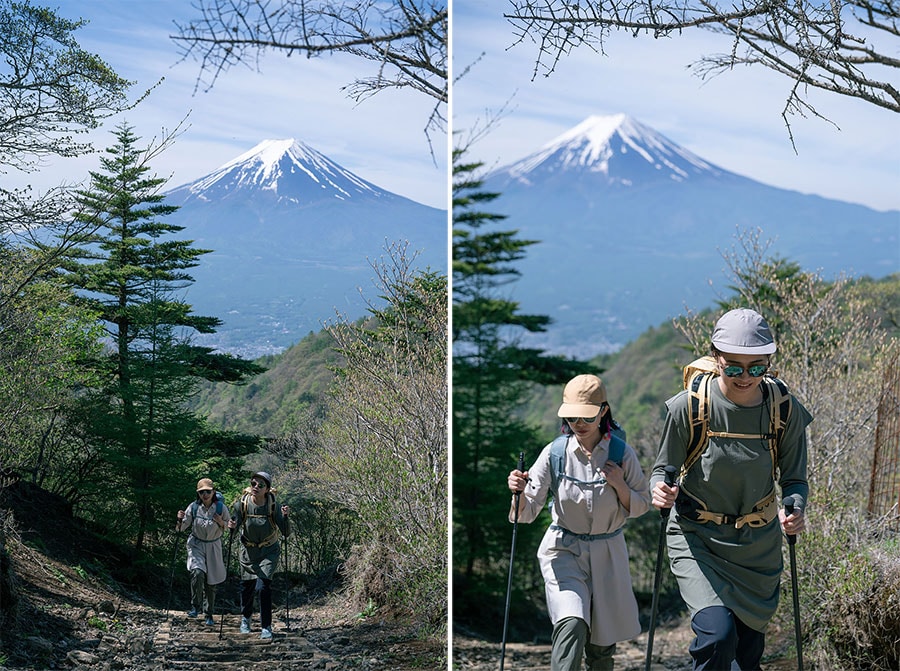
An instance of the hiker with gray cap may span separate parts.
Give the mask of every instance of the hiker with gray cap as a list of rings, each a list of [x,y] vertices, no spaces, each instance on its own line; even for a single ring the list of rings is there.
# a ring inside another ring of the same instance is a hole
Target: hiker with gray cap
[[[259,593],[261,634],[260,639],[272,639],[272,594],[271,585],[280,557],[280,536],[287,537],[290,533],[289,514],[290,510],[288,505],[276,505],[275,490],[271,488],[271,474],[261,471],[253,474],[250,483],[239,500],[233,505],[231,529],[240,528],[241,600],[241,616],[240,633],[250,633],[255,594]]]
[[[518,520],[527,523],[535,521],[552,495],[551,524],[544,536],[537,553],[545,585],[546,601],[552,624],[551,670],[580,670],[583,664],[592,671],[612,671],[616,642],[632,639],[641,632],[629,566],[627,546],[622,531],[626,520],[644,514],[650,507],[649,485],[634,450],[621,438],[622,432],[614,421],[603,382],[595,375],[578,375],[566,385],[557,415],[562,419],[562,435],[545,447],[529,470],[523,472],[515,468],[508,476],[507,486],[514,495],[509,517],[511,523],[516,519],[515,502],[519,501]]]
[[[665,531],[670,565],[690,614],[694,638],[689,648],[694,670],[758,670],[764,650],[766,628],[778,606],[782,568],[782,531],[790,536],[803,531],[808,497],[806,429],[813,417],[769,371],[776,345],[766,320],[756,311],[743,308],[729,311],[718,320],[712,333],[710,354],[685,369],[685,390],[666,401],[667,415],[658,454],[651,476],[652,504],[658,509],[675,507]],[[797,506],[789,516],[779,507],[775,497],[779,488],[783,497],[793,496]],[[669,464],[679,471],[675,486],[665,485],[664,470]],[[692,372],[694,364],[707,369]]]

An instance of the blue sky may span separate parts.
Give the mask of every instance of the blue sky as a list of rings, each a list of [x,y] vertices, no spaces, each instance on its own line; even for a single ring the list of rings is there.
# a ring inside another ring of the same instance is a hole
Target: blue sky
[[[308,58],[271,52],[262,59],[259,72],[247,67],[234,68],[223,75],[209,92],[193,92],[200,65],[193,61],[179,62],[179,50],[169,36],[177,33],[173,18],[182,23],[197,15],[187,0],[76,0],[48,4],[68,19],[83,18],[91,22],[74,34],[82,47],[104,59],[119,75],[137,82],[131,92],[136,96],[164,76],[165,80],[138,108],[110,120],[94,137],[100,150],[115,142],[110,131],[123,119],[132,125],[145,144],[164,129],[173,130],[188,113],[188,130],[151,165],[159,176],[171,176],[170,187],[182,185],[208,173],[266,139],[294,138],[301,140],[362,177],[387,190],[428,205],[446,209],[448,194],[446,134],[433,135],[435,159],[431,155],[424,129],[435,101],[421,94],[388,90],[358,104],[339,90],[361,72],[375,74],[372,63],[348,57]],[[4,178],[8,185],[32,184],[40,188],[80,181],[100,165],[96,155],[52,163],[36,175],[25,176],[12,172]]]
[[[812,91],[810,95],[818,110],[835,124],[815,118],[790,117],[797,150],[795,154],[782,115],[791,83],[762,68],[741,68],[704,82],[686,67],[704,53],[729,51],[729,42],[705,32],[667,39],[613,35],[607,43],[605,56],[582,47],[562,59],[555,73],[531,79],[537,48],[534,44],[515,45],[511,27],[502,17],[506,1],[455,0],[452,6],[453,77],[472,64],[471,70],[453,84],[452,119],[455,130],[471,128],[507,104],[509,112],[470,150],[469,158],[484,161],[489,167],[505,165],[523,157],[591,115],[625,113],[646,124],[710,162],[766,184],[865,205],[881,210],[900,210],[900,115],[860,101]]]

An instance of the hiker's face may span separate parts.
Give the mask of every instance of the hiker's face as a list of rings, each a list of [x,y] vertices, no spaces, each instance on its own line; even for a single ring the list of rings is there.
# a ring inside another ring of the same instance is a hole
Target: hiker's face
[[[267,486],[265,482],[261,480],[253,479],[250,483],[251,490],[255,493],[265,493],[267,489]]]
[[[599,438],[600,428],[599,430],[600,420],[607,411],[605,403],[599,410],[599,412],[593,417],[586,418],[582,417],[570,417],[564,418],[573,433],[582,438]]]
[[[719,379],[720,388],[727,397],[739,404],[751,404],[757,402],[759,397],[759,386],[762,380],[762,375],[754,376],[750,373],[760,373],[761,367],[767,368],[769,364],[769,357],[764,355],[719,353],[716,358],[719,369]],[[728,373],[734,373],[736,368],[742,369],[738,375],[732,377],[725,372],[729,367]]]

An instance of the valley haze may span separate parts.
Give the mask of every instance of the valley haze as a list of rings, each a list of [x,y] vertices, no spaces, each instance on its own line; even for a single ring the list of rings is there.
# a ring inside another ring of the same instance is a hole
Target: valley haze
[[[729,293],[724,254],[738,245],[738,234],[759,230],[761,240],[772,243],[767,254],[799,263],[805,271],[820,271],[827,280],[841,274],[879,278],[900,271],[900,210],[883,211],[770,186],[724,169],[687,150],[627,114],[592,116],[522,158],[485,174],[483,190],[501,194],[491,205],[491,213],[508,215],[498,226],[517,230],[522,239],[537,240],[517,267],[522,275],[510,291],[524,313],[547,314],[555,320],[546,333],[525,336],[525,344],[580,358],[615,351],[647,329],[691,309],[704,309]]]
[[[304,142],[292,139],[266,140],[204,176],[166,192],[166,202],[180,208],[168,221],[185,227],[180,236],[193,240],[196,247],[213,251],[201,257],[185,298],[197,314],[217,316],[225,322],[215,335],[197,336],[197,342],[248,358],[280,352],[341,315],[353,320],[366,314],[366,300],[379,304],[372,264],[385,255],[387,245],[409,243],[409,252],[418,254],[414,267],[447,274],[447,213],[382,189],[348,170]]]

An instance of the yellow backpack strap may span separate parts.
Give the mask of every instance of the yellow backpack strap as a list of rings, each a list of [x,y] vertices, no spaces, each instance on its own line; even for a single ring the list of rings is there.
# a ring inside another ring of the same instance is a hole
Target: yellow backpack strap
[[[772,462],[772,477],[775,482],[778,457],[778,450],[792,412],[792,398],[784,382],[773,376],[767,375],[764,379],[763,388],[767,398],[771,405],[771,413],[768,437]]]
[[[682,465],[678,480],[682,480],[684,476],[702,455],[708,441],[710,385],[716,374],[715,360],[709,355],[696,360],[684,368],[684,385],[689,397],[689,414],[690,418],[689,427],[690,432],[685,461]]]

